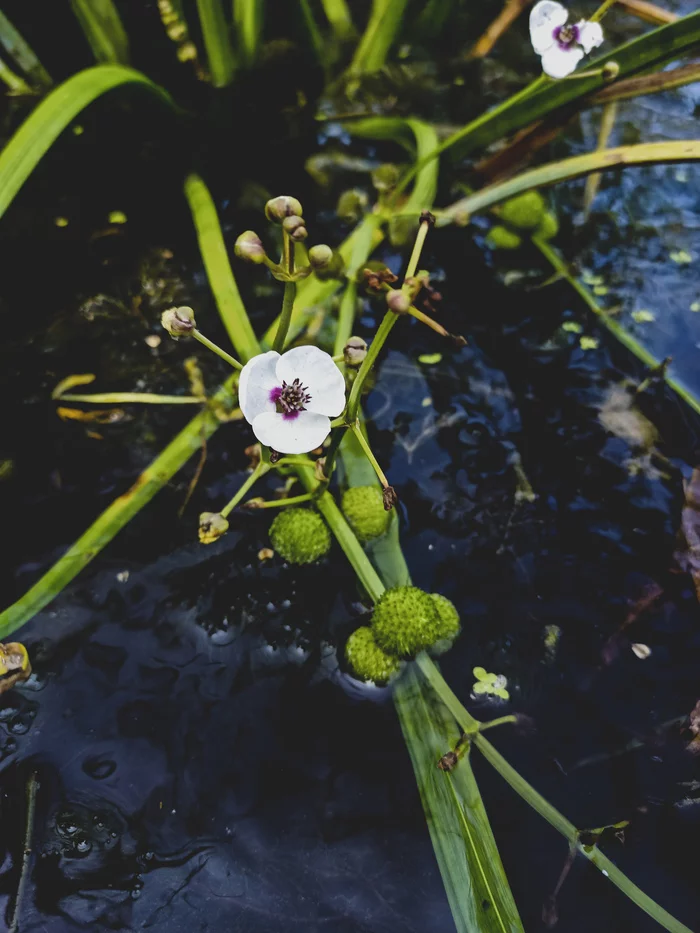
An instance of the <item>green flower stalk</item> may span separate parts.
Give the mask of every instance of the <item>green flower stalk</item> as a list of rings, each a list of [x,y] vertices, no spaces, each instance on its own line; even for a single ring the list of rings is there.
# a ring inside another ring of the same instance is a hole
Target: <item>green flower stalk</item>
[[[379,686],[384,686],[397,676],[401,669],[402,664],[400,660],[384,652],[377,644],[370,628],[365,626],[352,633],[346,645],[345,654],[348,665],[356,676],[362,680],[372,682]]]
[[[331,543],[330,531],[318,513],[309,509],[299,508],[287,508],[276,517],[270,528],[270,536],[273,548],[287,562],[300,565],[313,563],[326,555],[330,549]]]
[[[384,509],[382,491],[376,486],[358,486],[347,489],[343,494],[341,502],[341,508],[348,522],[359,540],[364,543],[381,536],[387,531],[390,519],[389,513]]]

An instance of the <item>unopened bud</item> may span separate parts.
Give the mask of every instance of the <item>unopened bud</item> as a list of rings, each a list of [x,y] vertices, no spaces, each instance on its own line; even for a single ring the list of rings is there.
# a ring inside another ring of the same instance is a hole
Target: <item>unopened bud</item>
[[[377,191],[384,192],[390,191],[394,189],[398,183],[400,174],[398,166],[390,163],[386,163],[381,165],[372,172],[372,181],[373,185]]]
[[[302,205],[297,199],[290,196],[279,196],[268,201],[265,206],[265,212],[267,219],[275,223],[282,223],[286,217],[295,216],[301,217],[303,213]]]
[[[248,230],[241,234],[237,239],[234,248],[234,253],[239,258],[257,264],[265,262],[266,254],[263,245],[259,237],[254,231]]]
[[[164,311],[161,317],[161,323],[163,327],[173,339],[178,339],[182,337],[189,336],[194,329],[196,325],[194,313],[192,309],[188,307],[177,307]]]
[[[620,66],[616,61],[613,60],[606,62],[602,69],[602,76],[607,81],[611,81],[617,78],[620,72]]]
[[[348,340],[343,350],[345,364],[352,367],[359,367],[362,363],[367,355],[367,344],[365,340],[360,337],[355,336],[351,336]]]
[[[225,534],[229,527],[229,523],[225,517],[219,513],[204,512],[200,514],[199,521],[199,539],[202,544],[210,544],[217,540]]]
[[[305,226],[305,223],[302,217],[297,215],[291,215],[283,219],[282,223],[282,227],[288,234],[293,235],[296,230]]]
[[[390,310],[397,314],[407,314],[411,305],[411,301],[408,295],[400,289],[394,289],[387,292],[386,297],[387,304]]]
[[[311,266],[314,271],[322,270],[327,268],[333,259],[333,250],[327,244],[319,244],[308,250],[308,259]]]
[[[460,335],[450,334],[449,336],[455,347],[460,348],[466,346],[468,342],[464,336]]]
[[[392,486],[385,486],[382,492],[384,511],[390,511],[394,506],[398,504],[398,496],[395,490]]]

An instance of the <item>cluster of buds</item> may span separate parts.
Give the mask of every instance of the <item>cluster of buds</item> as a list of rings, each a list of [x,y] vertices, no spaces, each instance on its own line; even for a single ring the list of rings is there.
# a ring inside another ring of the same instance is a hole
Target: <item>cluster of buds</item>
[[[263,264],[267,266],[275,278],[281,281],[301,281],[313,272],[320,278],[338,277],[343,271],[342,257],[325,244],[319,244],[310,248],[308,254],[308,265],[296,267],[293,260],[294,252],[294,244],[304,242],[309,235],[303,216],[303,208],[298,199],[290,196],[282,195],[269,200],[265,206],[265,214],[268,221],[282,227],[285,245],[284,257],[281,263],[276,263],[269,258],[258,234],[251,230],[244,231],[236,241],[234,249],[236,257],[255,264]]]

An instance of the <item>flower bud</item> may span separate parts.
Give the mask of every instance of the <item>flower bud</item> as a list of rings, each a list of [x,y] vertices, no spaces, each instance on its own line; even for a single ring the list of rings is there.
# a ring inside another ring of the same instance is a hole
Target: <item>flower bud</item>
[[[358,223],[368,205],[368,198],[366,193],[360,189],[351,189],[343,192],[339,197],[336,208],[336,214],[340,219],[349,223]]]
[[[310,564],[325,556],[330,549],[331,539],[329,529],[319,514],[311,509],[297,508],[285,508],[275,519],[270,528],[270,536],[273,547],[286,561],[296,564]]]
[[[383,507],[383,499],[382,494],[378,486],[358,486],[347,489],[343,494],[341,502],[341,508],[348,522],[358,539],[363,543],[381,536],[387,531],[389,525],[390,517]]]
[[[196,326],[194,313],[191,308],[183,306],[166,310],[161,317],[161,323],[163,327],[174,339],[189,336]]]
[[[386,163],[381,165],[373,171],[371,176],[373,185],[378,192],[387,192],[393,190],[398,183],[400,175],[400,169],[394,164]]]
[[[605,81],[612,81],[616,79],[620,72],[620,67],[617,61],[611,60],[606,62],[602,69],[602,75]]]
[[[365,340],[360,337],[352,336],[348,339],[343,350],[345,364],[352,367],[359,367],[362,363],[367,355],[367,344]]]
[[[413,586],[400,586],[386,590],[377,603],[373,613],[371,628],[376,644],[388,654],[401,658],[411,658],[436,643],[440,638],[442,627],[438,610],[432,596]]]
[[[293,235],[297,229],[304,227],[305,223],[302,217],[297,215],[291,215],[283,219],[282,223],[282,227],[288,234]]]
[[[275,223],[282,223],[286,217],[294,216],[301,217],[303,212],[301,203],[295,198],[288,196],[279,196],[268,201],[265,206],[265,213],[268,220]]]
[[[265,261],[266,255],[262,242],[258,236],[254,231],[248,230],[241,234],[237,239],[234,248],[235,255],[239,258],[259,265]]]
[[[383,490],[383,504],[385,511],[389,511],[398,504],[399,498],[393,486],[386,486]]]
[[[371,681],[379,686],[385,685],[398,674],[401,668],[401,661],[385,653],[377,644],[369,627],[363,626],[352,633],[347,642],[345,650],[345,656],[349,666],[356,676],[366,681]]]
[[[210,544],[217,540],[225,534],[229,527],[229,523],[226,518],[219,513],[203,512],[199,518],[199,539],[202,544]]]
[[[311,266],[314,271],[322,270],[327,268],[333,259],[333,250],[327,244],[319,244],[310,248],[308,252],[308,260]]]
[[[387,292],[386,297],[387,304],[390,310],[397,314],[407,314],[411,305],[410,297],[402,290],[394,289]]]

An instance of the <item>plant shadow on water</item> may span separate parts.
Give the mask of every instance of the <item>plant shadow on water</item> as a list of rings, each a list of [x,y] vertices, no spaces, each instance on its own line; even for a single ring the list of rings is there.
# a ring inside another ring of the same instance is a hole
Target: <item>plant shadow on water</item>
[[[233,421],[210,442],[204,474],[180,520],[192,465],[139,514],[72,585],[22,630],[37,675],[0,698],[2,825],[0,891],[9,899],[16,888],[23,834],[26,778],[34,770],[40,778],[32,901],[25,906],[25,929],[67,931],[76,929],[417,931],[450,930],[452,922],[395,712],[387,702],[359,702],[339,672],[336,651],[356,624],[362,596],[337,546],[322,565],[296,570],[258,554],[268,543],[266,514],[237,512],[229,535],[207,549],[193,543],[196,515],[228,495],[245,476],[250,430]],[[700,654],[695,593],[674,561],[685,477],[700,454],[697,424],[669,393],[648,392],[640,406],[660,431],[664,468],[628,470],[640,450],[601,425],[601,408],[622,379],[643,380],[641,369],[602,332],[598,348],[587,350],[560,323],[582,313],[566,283],[514,289],[465,231],[449,229],[432,238],[423,262],[441,273],[441,322],[470,341],[457,351],[412,324],[398,330],[365,406],[378,453],[401,497],[404,551],[417,585],[449,596],[461,611],[463,635],[441,664],[454,691],[469,707],[475,664],[507,675],[513,709],[530,717],[537,731],[499,733],[497,743],[537,788],[581,827],[631,820],[623,837],[607,844],[612,856],[639,884],[685,919],[700,914],[692,860],[700,804],[691,803],[698,769],[675,719],[696,703]],[[115,425],[60,423],[46,399],[65,373],[95,371],[101,386],[176,392],[187,381],[181,364],[192,348],[150,344],[163,306],[180,302],[197,308],[215,340],[221,336],[184,203],[177,197],[182,170],[138,107],[101,103],[82,119],[86,131],[51,154],[0,225],[0,246],[8,261],[0,292],[6,338],[0,351],[5,402],[2,455],[15,463],[0,490],[11,554],[2,571],[4,603],[19,595],[139,471],[185,420],[177,411],[139,410]],[[238,178],[298,192],[318,230],[338,228],[331,210],[338,192],[358,180],[346,172],[320,193],[300,167],[319,148],[313,123],[303,113],[287,141],[294,156],[281,159],[273,127],[242,154],[215,129],[201,136],[198,153],[215,181],[226,236],[232,240],[266,196]],[[473,763],[526,930],[542,929],[542,905],[564,866],[567,845],[477,760]],[[656,925],[580,859],[559,895],[560,929],[652,930]],[[273,299],[236,269],[258,331],[277,313]],[[623,250],[610,252],[600,227],[583,230],[593,269],[622,262]],[[538,499],[517,502],[514,464],[519,455]],[[372,160],[396,157],[393,147],[354,142],[347,152]],[[529,283],[547,278],[541,261],[530,255],[513,263]],[[631,607],[656,585],[661,595],[622,632]],[[600,195],[608,216],[621,212],[618,178]],[[371,334],[378,310],[366,300],[357,333]],[[547,654],[546,626],[562,629],[557,651]],[[226,373],[216,360],[203,370],[210,386]],[[381,257],[397,272],[402,258],[388,246]],[[670,198],[688,183],[666,174]],[[653,647],[646,660],[632,653],[633,642]],[[624,275],[623,298],[635,301],[631,277]],[[123,226],[105,219],[117,208],[129,218]],[[651,197],[660,169],[647,170]]]

